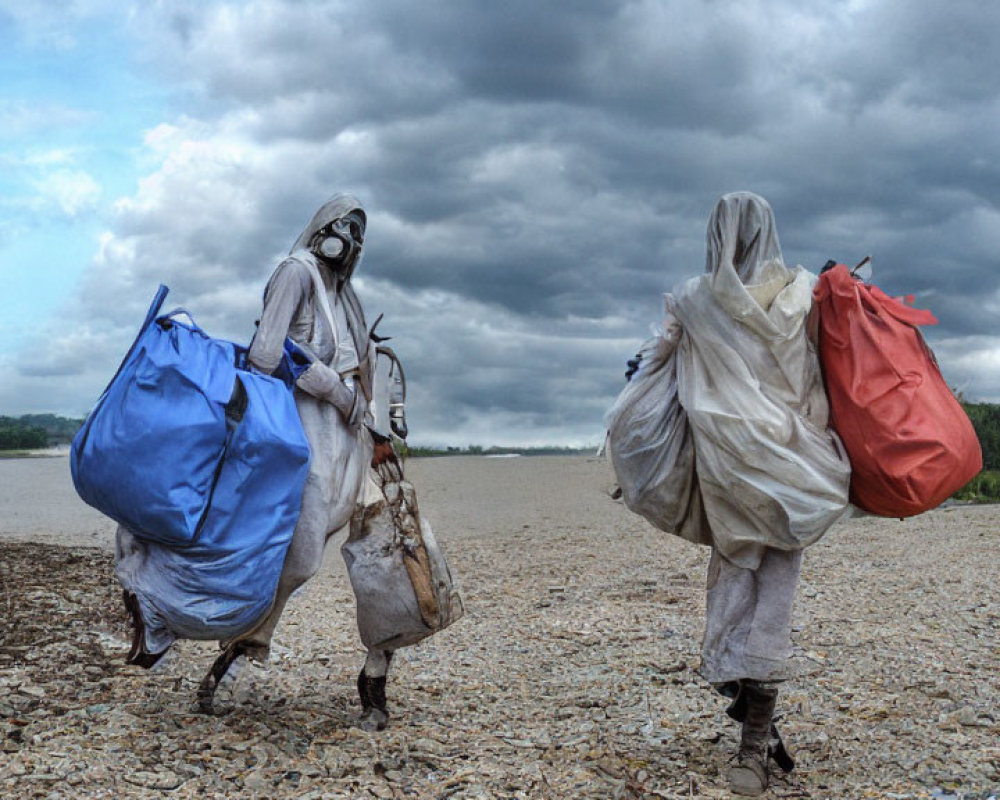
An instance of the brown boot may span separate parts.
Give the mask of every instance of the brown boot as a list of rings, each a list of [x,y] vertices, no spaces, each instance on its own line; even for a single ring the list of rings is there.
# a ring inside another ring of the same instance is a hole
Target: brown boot
[[[746,694],[746,714],[742,727],[740,747],[734,763],[728,774],[730,792],[740,795],[758,796],[768,788],[768,749],[771,726],[778,692],[777,685],[745,680],[740,691]]]

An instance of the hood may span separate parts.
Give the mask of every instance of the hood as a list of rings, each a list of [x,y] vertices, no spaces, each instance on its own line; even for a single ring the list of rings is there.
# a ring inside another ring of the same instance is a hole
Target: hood
[[[755,284],[765,280],[768,267],[774,264],[784,266],[772,209],[764,198],[749,192],[736,192],[724,195],[719,199],[708,223],[707,236],[706,271],[717,281],[723,273],[732,270],[744,285]]]
[[[353,195],[345,193],[340,193],[333,196],[320,207],[300,234],[289,252],[308,248],[308,244],[313,235],[331,222],[344,216],[352,211],[358,211],[362,216],[367,221],[361,202]],[[355,271],[361,259],[363,252],[362,246],[362,252],[355,260],[351,270],[351,274]]]

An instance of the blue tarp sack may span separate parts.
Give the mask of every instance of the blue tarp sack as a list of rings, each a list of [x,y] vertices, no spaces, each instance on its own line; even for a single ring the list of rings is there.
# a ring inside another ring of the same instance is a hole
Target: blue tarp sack
[[[150,649],[157,652],[177,638],[224,639],[246,631],[269,611],[287,550],[299,513],[310,453],[292,395],[294,377],[302,368],[288,355],[274,378],[248,368],[245,347],[208,336],[182,308],[158,317],[168,290],[161,284],[136,340],[74,440],[71,451],[71,474],[80,498],[127,528],[143,557],[129,559],[126,570],[119,551],[118,578],[138,604]]]

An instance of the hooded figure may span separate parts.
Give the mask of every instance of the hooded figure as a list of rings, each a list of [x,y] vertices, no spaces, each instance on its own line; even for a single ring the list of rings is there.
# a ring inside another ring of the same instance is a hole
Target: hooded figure
[[[818,539],[846,510],[850,466],[840,441],[828,427],[828,406],[816,351],[806,333],[815,276],[801,268],[784,265],[770,205],[758,195],[741,192],[721,196],[708,222],[705,274],[683,283],[666,302],[683,330],[676,352],[678,399],[688,418],[695,451],[695,465],[712,551],[708,572],[706,617],[701,673],[722,693],[735,699],[728,713],[743,723],[740,751],[729,777],[733,792],[758,795],[768,786],[767,765],[769,753],[787,770],[792,766],[785,752],[767,748],[779,682],[788,676],[791,616],[804,547]]]
[[[757,570],[767,550],[798,551],[819,539],[845,512],[851,467],[839,438],[828,428],[829,408],[816,351],[805,331],[816,277],[803,268],[784,265],[771,207],[759,196],[741,191],[719,199],[708,223],[706,273],[682,283],[667,303],[683,330],[676,353],[679,403],[685,409],[695,444],[697,477],[713,544],[731,565]]]
[[[273,633],[290,595],[319,570],[327,540],[350,522],[372,461],[373,439],[365,423],[373,422],[369,409],[372,398],[376,357],[360,302],[349,280],[360,262],[367,218],[359,201],[351,195],[337,194],[318,210],[269,280],[265,290],[263,312],[247,357],[253,366],[270,374],[281,364],[286,337],[295,342],[299,358],[309,365],[296,381],[295,402],[312,452],[299,518],[287,553],[271,613],[253,629],[225,644],[224,651],[202,683],[200,695],[203,708],[210,711],[215,690],[234,663],[248,658],[261,662],[267,660]],[[382,728],[385,723],[385,682],[391,651],[370,651],[358,683],[367,724]]]

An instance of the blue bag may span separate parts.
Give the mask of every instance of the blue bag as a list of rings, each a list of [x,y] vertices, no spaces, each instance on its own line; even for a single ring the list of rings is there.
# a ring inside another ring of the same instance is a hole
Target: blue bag
[[[140,571],[130,573],[128,590],[135,593],[148,627],[161,629],[167,638],[225,639],[243,632],[268,612],[299,513],[310,453],[291,390],[300,367],[287,356],[276,378],[254,371],[246,366],[246,348],[209,336],[181,309],[157,317],[168,290],[161,284],[134,344],[72,443],[71,467],[74,484],[82,499],[130,530],[147,548]],[[190,325],[177,320],[186,314]]]

